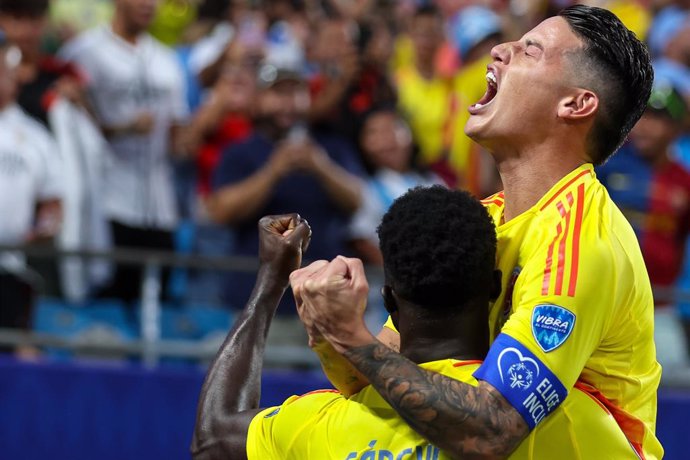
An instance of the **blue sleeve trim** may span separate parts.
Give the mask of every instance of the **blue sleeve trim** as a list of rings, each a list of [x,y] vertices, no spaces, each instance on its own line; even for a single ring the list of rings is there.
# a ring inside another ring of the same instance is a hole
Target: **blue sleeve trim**
[[[531,430],[562,403],[567,395],[567,390],[554,374],[531,352],[523,345],[513,338],[505,334],[500,334],[491,346],[488,355],[483,364],[474,374],[475,378],[486,381],[496,388],[520,414],[525,420]]]

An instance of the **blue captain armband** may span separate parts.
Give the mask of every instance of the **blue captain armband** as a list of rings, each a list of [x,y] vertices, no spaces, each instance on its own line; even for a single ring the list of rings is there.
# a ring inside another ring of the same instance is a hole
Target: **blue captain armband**
[[[513,338],[505,334],[500,334],[491,346],[489,353],[482,366],[473,373],[475,378],[486,381],[496,388],[504,397],[520,414],[525,420],[531,430],[562,403],[567,395],[567,390],[554,374],[531,352],[523,345]]]

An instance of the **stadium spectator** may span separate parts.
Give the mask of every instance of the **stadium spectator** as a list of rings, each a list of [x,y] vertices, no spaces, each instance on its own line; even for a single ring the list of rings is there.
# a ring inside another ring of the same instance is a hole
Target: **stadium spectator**
[[[309,135],[304,123],[309,106],[308,88],[298,73],[266,63],[260,69],[258,75],[259,88],[255,105],[255,132],[245,141],[226,150],[216,171],[214,182],[215,190],[209,200],[209,212],[216,221],[230,226],[236,235],[232,255],[252,257],[256,252],[259,244],[254,225],[260,215],[283,213],[295,208],[310,218],[311,226],[320,233],[311,241],[311,255],[318,258],[328,258],[347,251],[347,226],[350,216],[360,205],[362,168],[354,152],[340,138],[321,134]],[[226,283],[229,303],[233,308],[241,308],[253,285],[252,275],[236,273],[229,276]],[[278,313],[291,315],[285,321],[294,320],[294,306],[285,298]]]
[[[661,54],[654,62],[655,75],[659,78],[670,81],[681,93],[690,104],[690,13],[685,13],[677,13],[681,20],[675,27],[670,27],[666,34],[665,40],[661,49]]]
[[[669,83],[656,80],[646,111],[631,133],[631,141],[615,156],[598,170],[599,177],[636,232],[652,285],[656,288],[655,303],[655,336],[658,360],[670,372],[678,366],[688,364],[684,333],[678,321],[671,289],[675,286],[682,267],[686,241],[690,232],[690,173],[672,157],[672,146],[682,131],[688,114],[687,106],[681,94]]]
[[[25,113],[16,102],[17,73],[21,58],[19,48],[10,45],[3,33],[0,37],[0,189],[0,243],[7,245],[20,245],[54,237],[59,232],[62,216],[62,179],[60,159],[55,144],[46,128]],[[0,327],[26,329],[30,326],[34,291],[28,280],[28,273],[23,255],[15,252],[1,252],[0,257]]]
[[[379,107],[373,109],[364,115],[359,136],[359,145],[364,164],[369,173],[364,189],[362,205],[354,215],[350,227],[350,235],[355,252],[365,263],[381,266],[383,262],[378,243],[376,229],[385,213],[394,200],[410,189],[420,185],[428,185],[439,183],[440,179],[432,173],[421,173],[414,166],[412,135],[409,126],[394,108]]]
[[[399,108],[409,122],[415,141],[419,147],[419,160],[424,164],[429,165],[436,164],[436,171],[449,171],[444,177],[451,185],[455,185],[456,177],[448,168],[447,160],[449,146],[443,143],[452,137],[449,131],[453,127],[450,123],[457,108],[451,98],[451,81],[438,74],[436,67],[437,52],[444,40],[443,28],[444,24],[443,18],[438,10],[431,6],[424,6],[417,9],[412,20],[409,34],[414,52],[414,58],[412,62],[398,69],[395,73],[395,81],[399,99]]]
[[[490,50],[502,40],[502,30],[499,16],[487,8],[476,6],[464,8],[451,22],[452,32],[452,43],[461,60],[462,64],[454,78],[452,85],[452,98],[453,104],[450,110],[447,130],[445,134],[450,166],[460,187],[470,191],[477,196],[488,196],[500,189],[494,162],[488,154],[464,132],[464,127],[470,116],[466,108],[482,97],[486,89],[484,83],[487,67],[491,63]]]
[[[671,287],[675,282],[682,264],[682,250],[685,238],[690,230],[690,174],[672,156],[671,148],[683,129],[687,114],[687,107],[680,93],[671,85],[657,80],[646,111],[631,133],[630,140],[616,156],[598,169],[598,174],[614,200],[624,213],[638,236],[652,284],[657,287]],[[658,299],[661,304],[667,304],[670,299]]]
[[[268,18],[263,10],[252,8],[245,2],[239,1],[228,4],[224,19],[218,22],[208,35],[197,42],[192,49],[189,59],[189,65],[191,69],[197,76],[202,86],[206,88],[211,87],[217,79],[228,55],[232,56],[238,46],[247,52],[257,62],[264,58],[266,51],[266,36],[268,24]]]
[[[321,23],[311,38],[311,56],[318,69],[310,79],[311,90],[314,101],[309,114],[310,121],[319,130],[340,135],[352,142],[356,142],[356,128],[360,118],[366,111],[375,106],[396,104],[397,96],[391,80],[388,75],[388,64],[392,51],[392,36],[384,20],[377,20],[358,24],[339,17],[330,17]]]
[[[188,116],[181,68],[173,52],[157,41],[146,32],[156,12],[157,0],[114,0],[115,10],[111,24],[88,31],[66,44],[61,53],[64,58],[78,64],[86,72],[88,96],[97,120],[109,142],[111,153],[107,159],[103,181],[104,206],[110,222],[114,246],[166,250],[173,249],[172,232],[178,222],[170,160],[171,154],[184,154],[180,125]],[[140,295],[140,269],[118,266],[111,285],[101,295],[131,301]]]
[[[299,0],[271,0],[263,3],[260,8],[254,7],[245,2],[229,2],[224,19],[218,23],[210,33],[195,45],[190,57],[190,65],[196,73],[204,87],[211,87],[218,77],[226,57],[233,54],[238,46],[256,61],[265,58],[278,65],[295,69],[301,69],[305,62],[304,51],[304,44],[309,33],[305,7]]]
[[[449,455],[430,443],[406,424],[370,385],[348,399],[334,390],[318,390],[305,395],[289,397],[281,406],[264,409],[259,407],[263,353],[273,313],[286,287],[287,274],[298,267],[309,239],[309,228],[297,215],[266,217],[259,223],[261,267],[253,295],[215,360],[202,389],[192,450],[194,460],[222,459],[232,454],[233,458],[256,460],[272,458],[326,459],[403,458],[450,459]],[[413,190],[395,202],[381,223],[379,232],[385,257],[387,284],[382,292],[386,306],[401,331],[401,352],[420,366],[475,386],[479,383],[470,374],[478,368],[488,349],[486,303],[498,293],[500,275],[494,271],[496,244],[495,229],[480,204],[465,193],[434,187]],[[582,391],[575,389],[549,422],[538,427],[509,458],[513,460],[548,458],[557,450],[561,459],[600,458],[635,458],[634,452],[608,411]],[[329,264],[325,261],[292,273],[291,282],[299,293],[300,280],[309,278],[318,283],[339,283],[344,278],[362,291],[367,289],[361,263],[354,259],[337,258]]]
[[[215,224],[208,213],[207,201],[212,192],[213,177],[224,150],[245,140],[253,130],[251,115],[256,89],[256,66],[248,59],[244,59],[240,52],[235,59],[228,57],[215,84],[208,92],[206,99],[195,116],[188,131],[190,148],[197,152],[196,158],[195,193],[192,214],[194,218],[194,234],[193,251],[198,254],[208,256],[230,253],[232,242],[232,232],[228,232],[227,226]],[[225,273],[198,271],[190,273],[187,297],[193,299],[222,304]]]
[[[48,21],[49,0],[0,0],[0,27],[5,33],[9,41],[17,46],[21,53],[21,62],[16,72],[18,86],[17,103],[26,113],[40,122],[54,134],[55,132],[49,120],[49,112],[57,99],[62,98],[80,106],[84,105],[84,95],[79,74],[75,66],[45,54],[42,49],[42,43]],[[57,261],[51,260],[29,258],[29,265],[40,274],[44,281],[43,292],[47,295],[58,296],[63,294],[64,278],[60,272]],[[41,244],[53,248],[58,242],[46,238]]]
[[[43,53],[41,47],[48,19],[49,0],[0,0],[0,26],[11,42],[17,45],[22,54],[22,60],[17,72],[19,91],[16,102],[29,114],[48,127],[48,112],[50,104],[60,95],[73,102],[83,105],[83,94],[81,77],[75,66]]]

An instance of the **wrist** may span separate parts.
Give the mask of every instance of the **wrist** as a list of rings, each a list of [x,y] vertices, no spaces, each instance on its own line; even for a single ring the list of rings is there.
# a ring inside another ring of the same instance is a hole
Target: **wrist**
[[[277,163],[273,161],[269,161],[263,171],[265,179],[271,184],[273,184],[279,180],[283,175],[282,168]]]
[[[257,285],[260,285],[264,291],[282,294],[289,284],[289,271],[282,270],[274,265],[270,262],[260,262],[257,274]]]
[[[349,351],[358,348],[378,343],[376,337],[370,333],[364,324],[351,331],[347,331],[336,336],[326,337],[336,351],[341,354],[345,354]]]

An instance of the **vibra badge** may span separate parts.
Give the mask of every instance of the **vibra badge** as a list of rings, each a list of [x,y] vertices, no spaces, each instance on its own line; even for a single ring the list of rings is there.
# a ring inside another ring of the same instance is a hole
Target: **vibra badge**
[[[535,339],[544,352],[550,352],[557,348],[565,342],[573,330],[576,318],[574,314],[565,308],[551,304],[543,304],[535,307],[532,314],[532,332]]]

